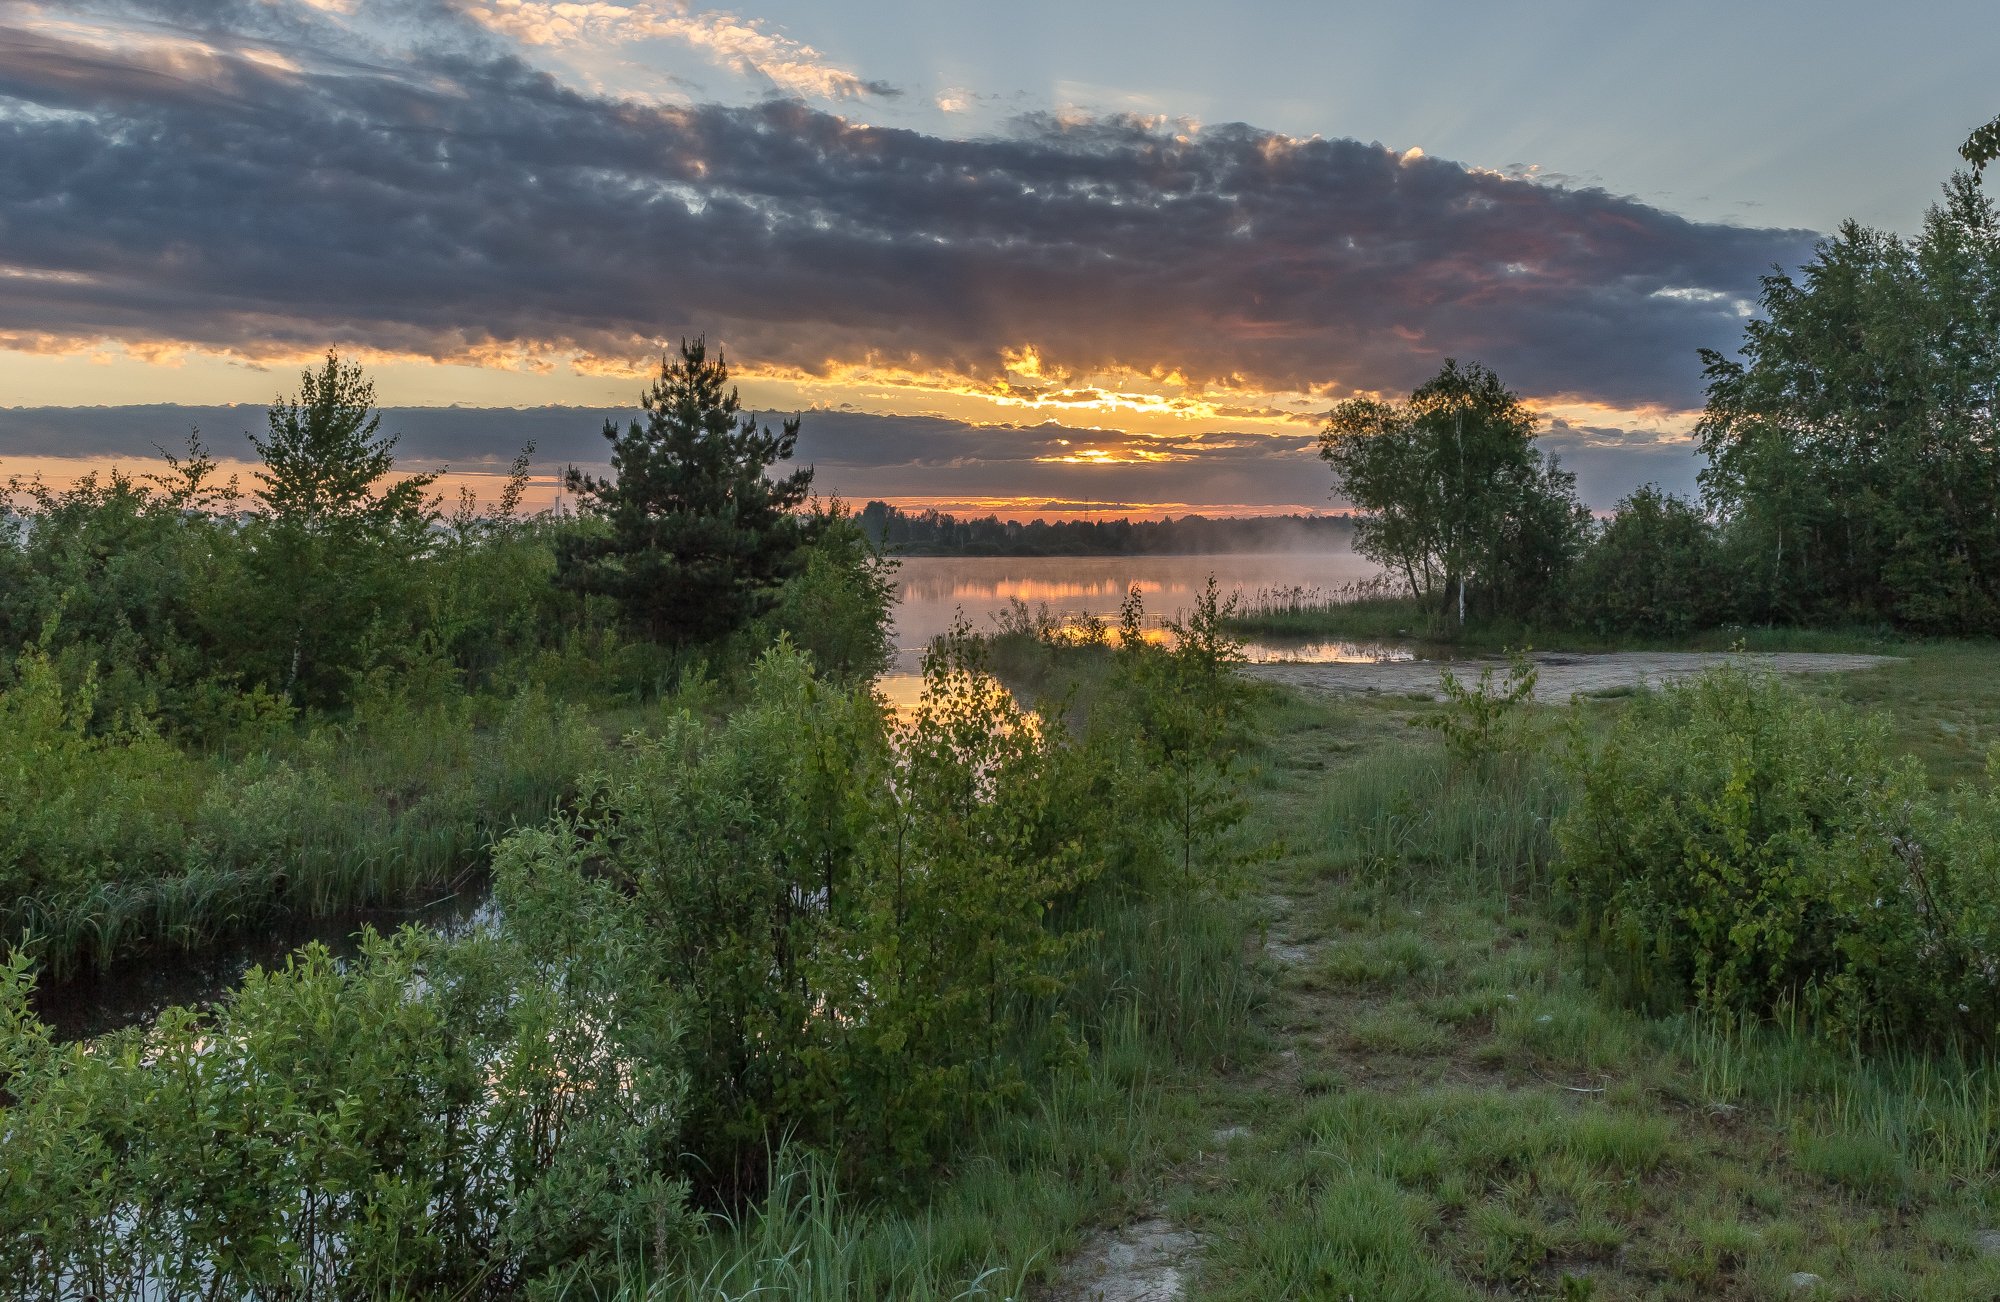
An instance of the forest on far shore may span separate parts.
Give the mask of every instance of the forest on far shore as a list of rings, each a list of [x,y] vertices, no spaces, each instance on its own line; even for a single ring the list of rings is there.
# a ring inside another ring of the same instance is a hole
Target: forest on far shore
[[[1001,520],[995,515],[966,519],[932,509],[912,513],[878,500],[869,500],[855,518],[874,545],[902,555],[949,556],[1028,556],[1198,554],[1347,549],[1353,543],[1354,523],[1347,515],[1293,515],[1216,518],[1193,514],[1156,520]]]

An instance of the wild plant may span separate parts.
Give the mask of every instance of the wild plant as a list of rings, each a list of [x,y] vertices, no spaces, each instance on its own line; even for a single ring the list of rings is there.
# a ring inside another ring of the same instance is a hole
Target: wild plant
[[[1132,783],[1128,798],[1157,829],[1172,889],[1199,891],[1232,889],[1239,871],[1263,850],[1241,851],[1231,840],[1247,809],[1239,788],[1237,759],[1250,689],[1234,672],[1244,659],[1241,644],[1227,632],[1236,599],[1222,597],[1212,575],[1186,615],[1162,621],[1163,638],[1148,638],[1142,596],[1135,584],[1122,602],[1110,689],[1098,721],[1100,746],[1127,751],[1123,763]]]
[[[1776,679],[1726,669],[1638,700],[1599,744],[1581,738],[1572,759],[1578,794],[1559,826],[1563,887],[1593,957],[1634,996],[1668,1006],[1687,998],[1716,1018],[1798,1016],[1811,1026],[1854,1040],[1991,1044],[2000,1038],[2000,910],[1992,887],[2000,862],[1993,847],[2000,806],[1989,785],[1934,797],[1914,761],[1890,757],[1885,721],[1810,696]]]
[[[1531,708],[1539,671],[1524,650],[1510,655],[1506,680],[1496,685],[1493,665],[1483,666],[1477,681],[1468,686],[1449,666],[1441,671],[1440,687],[1446,701],[1441,708],[1418,716],[1413,724],[1438,732],[1449,754],[1463,765],[1481,765],[1502,754],[1533,749],[1540,739],[1534,734]]]
[[[671,1159],[678,1148],[683,1077],[675,1048],[675,996],[647,981],[623,900],[577,873],[548,872],[540,855],[532,879],[503,867],[503,892],[528,925],[450,945],[413,932],[370,940],[350,964],[310,947],[278,970],[254,972],[209,1019],[172,1009],[152,1027],[100,1042],[56,1045],[26,1009],[32,976],[18,953],[0,971],[0,1100],[0,1269],[20,1297],[126,1296],[331,1298],[519,1289],[618,1253],[660,1261],[689,1229]]]

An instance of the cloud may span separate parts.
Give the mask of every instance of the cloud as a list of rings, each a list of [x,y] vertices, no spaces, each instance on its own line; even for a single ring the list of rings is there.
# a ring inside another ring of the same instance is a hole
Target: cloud
[[[899,96],[901,91],[885,82],[867,80],[835,65],[811,46],[768,31],[761,22],[717,11],[694,12],[685,4],[578,2],[574,0],[466,0],[462,12],[481,24],[531,45],[616,44],[652,38],[681,41],[732,71],[761,77],[786,94],[833,100]]]
[[[1576,474],[1578,496],[1596,511],[1608,513],[1618,502],[1642,484],[1654,484],[1668,492],[1687,497],[1699,495],[1697,476],[1702,464],[1693,441],[1670,431],[1577,425],[1558,417],[1546,422],[1538,441],[1543,450],[1558,457],[1564,469]]]
[[[1406,389],[1451,355],[1487,362],[1518,389],[1626,407],[1698,403],[1697,346],[1731,346],[1742,330],[1738,304],[1770,265],[1804,256],[1810,233],[1696,223],[1603,191],[1519,178],[1359,142],[1125,117],[1023,116],[1007,133],[968,141],[866,125],[794,101],[661,107],[584,92],[529,64],[445,4],[361,2],[379,32],[389,13],[424,39],[342,45],[341,14],[277,1],[150,0],[143,40],[94,41],[65,24],[0,26],[0,250],[10,272],[0,302],[0,338],[193,346],[252,358],[336,345],[439,358],[579,353],[596,360],[643,356],[664,340],[706,331],[747,367],[814,378],[870,368],[1049,398],[1117,388],[1103,377],[1174,375],[1187,397],[1270,410],[1278,396]],[[1032,346],[1041,376],[1008,371]]]

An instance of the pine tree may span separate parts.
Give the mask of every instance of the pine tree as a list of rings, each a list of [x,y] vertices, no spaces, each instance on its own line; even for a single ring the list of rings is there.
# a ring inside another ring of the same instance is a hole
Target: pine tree
[[[600,479],[570,468],[565,484],[605,527],[571,534],[559,558],[561,580],[579,590],[616,599],[632,624],[657,641],[686,644],[722,637],[763,610],[803,538],[796,512],[809,493],[813,471],[807,467],[773,480],[764,473],[775,463],[791,459],[801,423],[793,417],[776,433],[742,411],[723,356],[708,360],[704,339],[681,343],[679,358],[663,357],[660,375],[641,398],[645,416],[622,433],[608,421],[603,434],[611,446],[612,478]]]

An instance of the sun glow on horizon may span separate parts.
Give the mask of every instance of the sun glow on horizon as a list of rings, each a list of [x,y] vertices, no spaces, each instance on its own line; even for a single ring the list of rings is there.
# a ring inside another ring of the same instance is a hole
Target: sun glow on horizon
[[[1019,453],[980,458],[979,489],[1021,487],[1017,496],[901,495],[896,503],[1013,519],[1214,514],[1324,513],[1329,503],[1186,502],[1188,484],[1166,478],[1172,468],[1203,481],[1212,459],[1219,497],[1248,496],[1228,468],[1272,457],[1310,459],[1313,436],[1329,407],[1358,391],[1333,380],[1296,392],[1269,392],[1241,374],[1199,380],[1176,362],[1083,370],[1064,364],[1044,345],[1030,339],[999,350],[989,367],[929,365],[874,356],[804,365],[740,358],[721,337],[747,410],[936,418],[974,429],[1023,432]],[[272,397],[297,390],[299,371],[318,363],[325,351],[275,341],[254,350],[221,349],[172,340],[115,341],[100,339],[0,340],[0,389],[21,406],[87,407],[132,404],[241,405],[241,426],[202,431],[212,447],[230,449],[242,428],[257,428]],[[384,346],[340,348],[367,369],[383,407],[632,408],[657,367],[660,349],[637,340],[629,352],[479,341],[442,358]],[[1700,414],[1654,405],[1626,409],[1575,393],[1529,398],[1564,449],[1685,445]],[[883,477],[856,467],[822,476],[823,490],[860,500],[918,486],[885,462]],[[6,457],[0,449],[0,473],[39,474],[53,484],[64,484],[110,460]],[[462,483],[483,500],[497,492],[494,472],[516,449],[496,446],[453,471],[452,492]],[[529,498],[537,510],[557,500],[552,475]],[[940,459],[929,473],[942,486],[957,475],[958,463]],[[836,442],[816,452],[831,467],[842,463]],[[1287,498],[1300,490],[1266,477]]]

